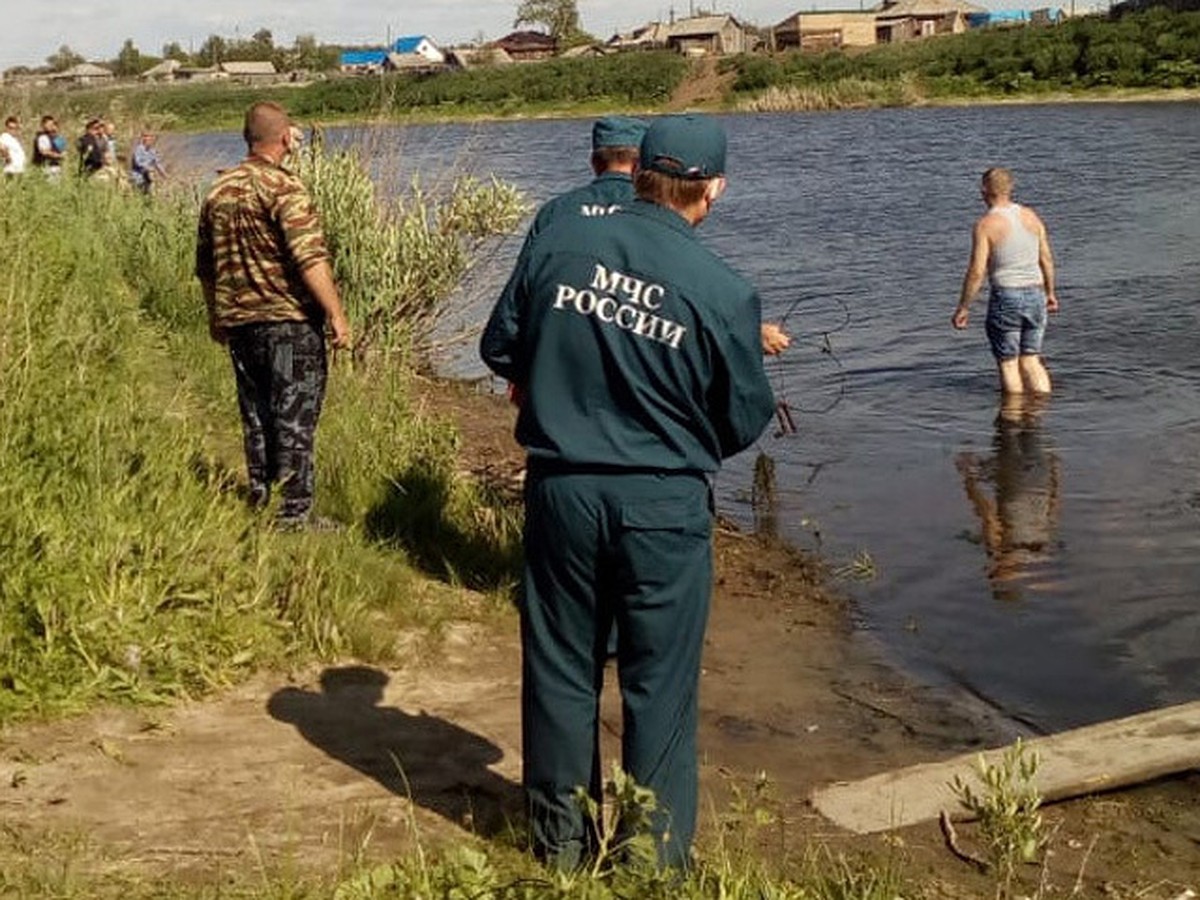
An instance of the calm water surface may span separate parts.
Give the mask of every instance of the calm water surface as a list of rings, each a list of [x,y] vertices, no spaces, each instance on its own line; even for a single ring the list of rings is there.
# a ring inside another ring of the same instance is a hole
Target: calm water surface
[[[776,493],[771,519],[781,534],[838,562],[870,560],[876,577],[854,587],[861,624],[895,660],[926,680],[958,685],[1035,729],[1052,730],[1200,697],[1200,183],[1194,176],[1200,124],[1197,104],[1080,104],[1074,105],[729,117],[730,189],[702,230],[703,238],[761,287],[768,317],[783,318],[798,346],[769,368],[778,393],[795,411],[798,435],[764,435],[755,449],[729,464],[717,482],[725,509],[748,524],[757,520],[749,501],[756,458],[774,461]],[[980,212],[978,176],[996,163],[1015,170],[1018,200],[1035,206],[1047,222],[1058,261],[1061,311],[1049,328],[1045,350],[1056,392],[1044,408],[1000,413],[994,368],[983,337],[981,300],[968,333],[948,325],[969,249],[969,225]],[[330,139],[370,145],[380,179],[402,185],[418,170],[429,183],[463,168],[514,182],[539,201],[587,179],[588,122],[550,121],[333,132]],[[477,324],[491,303],[516,251],[512,241],[490,250],[457,299],[451,326]],[[191,142],[186,152],[232,160],[241,152],[235,135],[213,135]],[[467,347],[448,367],[462,374],[481,374]]]

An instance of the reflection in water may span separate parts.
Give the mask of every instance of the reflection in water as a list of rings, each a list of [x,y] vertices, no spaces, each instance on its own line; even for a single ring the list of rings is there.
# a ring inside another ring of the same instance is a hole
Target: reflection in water
[[[981,523],[981,540],[988,557],[987,575],[994,599],[1015,600],[1022,596],[1022,586],[1035,591],[1039,586],[1030,580],[1038,567],[1049,561],[1056,547],[1061,491],[1060,462],[1056,451],[1046,448],[1040,424],[1047,404],[1044,397],[1017,396],[1005,397],[996,418],[992,455],[986,456],[970,452],[960,453],[956,462],[967,496]]]
[[[777,492],[775,462],[771,456],[760,452],[755,459],[752,484],[751,505],[754,516],[755,533],[767,537],[778,537]]]

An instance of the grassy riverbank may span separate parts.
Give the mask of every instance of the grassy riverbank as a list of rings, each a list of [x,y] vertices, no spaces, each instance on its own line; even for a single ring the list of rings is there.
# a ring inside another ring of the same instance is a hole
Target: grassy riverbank
[[[414,566],[470,587],[502,587],[511,577],[516,542],[510,513],[456,474],[456,437],[450,423],[415,407],[411,383],[412,326],[423,312],[402,305],[399,291],[372,293],[375,271],[341,272],[350,307],[373,348],[368,357],[336,363],[319,438],[319,509],[347,527],[339,536],[276,534],[246,511],[238,496],[241,467],[237,420],[227,359],[208,339],[198,288],[191,274],[197,201],[187,190],[151,203],[103,185],[64,180],[54,185],[32,176],[0,185],[0,228],[7,254],[0,275],[0,525],[0,720],[82,708],[98,701],[163,702],[220,688],[261,666],[346,655],[384,661],[393,651],[394,631],[378,629],[378,619],[427,627],[458,613],[467,599],[443,583],[424,580]],[[401,221],[393,231],[330,205],[330,237],[348,249],[395,260],[411,247],[443,249],[417,262],[428,277],[403,296],[423,295],[437,276],[447,285],[462,268],[460,236],[429,200],[415,198],[406,215],[425,221],[425,232]],[[367,297],[391,297],[392,311],[367,307]],[[461,202],[473,186],[451,194]]]

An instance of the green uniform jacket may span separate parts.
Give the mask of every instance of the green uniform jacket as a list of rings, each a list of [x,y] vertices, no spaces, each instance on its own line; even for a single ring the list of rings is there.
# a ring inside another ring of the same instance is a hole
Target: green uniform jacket
[[[549,200],[539,209],[526,237],[527,244],[561,215],[589,217],[608,215],[631,204],[635,198],[631,175],[613,172],[599,175],[590,183]]]
[[[491,315],[481,341],[481,357],[493,371],[517,385],[523,396],[515,434],[533,459],[565,466],[670,471],[716,471],[721,460],[751,445],[775,412],[772,392],[764,372],[761,342],[761,301],[752,286],[697,241],[693,228],[673,210],[636,200],[618,213],[596,217],[563,217],[529,243]]]

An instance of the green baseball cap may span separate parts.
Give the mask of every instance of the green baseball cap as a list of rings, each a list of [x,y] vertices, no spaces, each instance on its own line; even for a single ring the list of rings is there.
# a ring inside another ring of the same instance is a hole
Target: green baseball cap
[[[607,147],[639,147],[648,125],[640,119],[623,116],[609,116],[597,120],[593,125],[592,134],[592,149]]]
[[[676,115],[658,118],[649,125],[640,147],[640,167],[678,178],[693,180],[706,179],[723,175],[725,171],[727,139],[723,128],[710,117],[699,115]]]

